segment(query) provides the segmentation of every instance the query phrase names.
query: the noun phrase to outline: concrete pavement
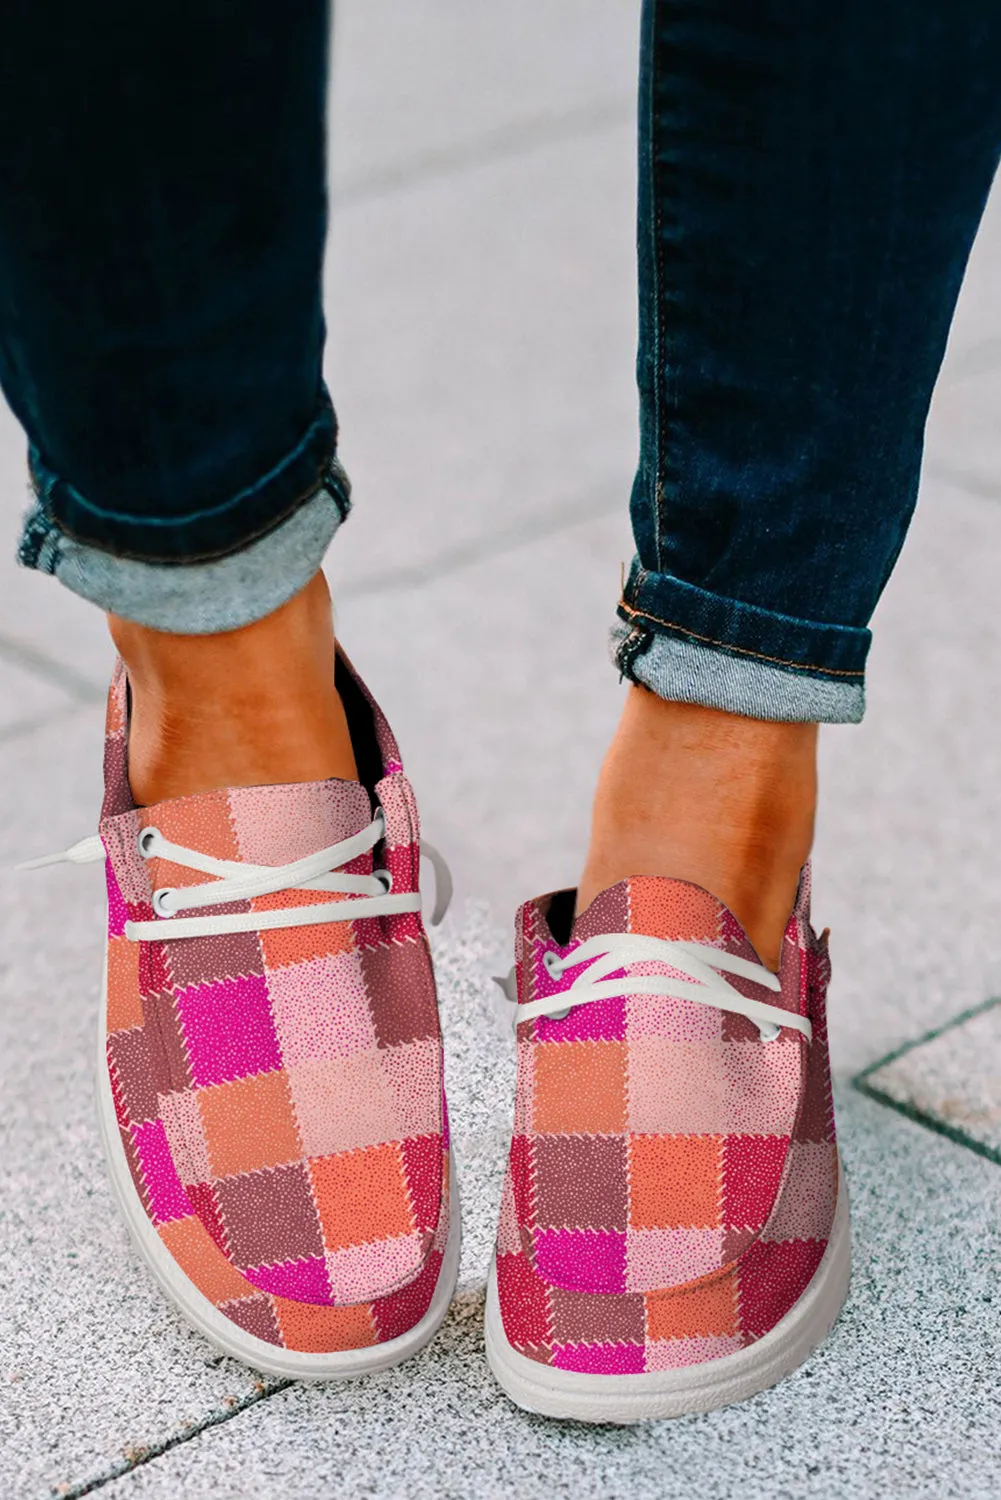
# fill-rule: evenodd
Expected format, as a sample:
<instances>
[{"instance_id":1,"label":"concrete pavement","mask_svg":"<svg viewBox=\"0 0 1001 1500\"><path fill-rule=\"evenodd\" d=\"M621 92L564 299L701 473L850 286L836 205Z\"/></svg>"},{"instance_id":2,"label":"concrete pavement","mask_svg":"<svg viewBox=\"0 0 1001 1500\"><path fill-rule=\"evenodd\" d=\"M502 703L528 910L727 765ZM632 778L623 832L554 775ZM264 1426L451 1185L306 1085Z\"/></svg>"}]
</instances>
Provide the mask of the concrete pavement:
<instances>
[{"instance_id":1,"label":"concrete pavement","mask_svg":"<svg viewBox=\"0 0 1001 1500\"><path fill-rule=\"evenodd\" d=\"M877 617L866 723L823 736L824 799L816 863L816 918L834 929L833 1043L844 1145L855 1212L856 1271L851 1301L830 1342L792 1381L728 1413L628 1431L549 1425L516 1412L495 1389L484 1366L480 1317L510 1106L511 1056L490 1011L483 961L507 941L512 907L527 894L574 880L596 764L615 720L621 690L605 659L605 636L629 543L625 505L635 453L632 93L637 9L632 0L513 0L503 8L441 0L341 0L333 129L335 205L328 270L329 369L358 506L329 557L343 637L393 719L417 787L426 829L455 865L460 900L437 945L467 1229L460 1292L441 1339L404 1369L348 1387L278 1389L215 1355L168 1310L130 1255L104 1185L89 1085L101 938L101 877L93 869L7 874L10 862L90 832L98 808L101 705L110 655L99 615L52 584L0 564L0 918L4 924L0 1045L0 1492L6 1495L309 1496L622 1496L913 1497L988 1497L998 1493L1000 1171L994 1163L857 1093L854 1074L1001 990L1001 745L997 732L1001 629L996 605L1001 544L1001 199L994 200L975 252L930 428L925 488L909 545ZM10 512L23 488L22 439L7 417L0 419L0 481Z\"/></svg>"}]
</instances>

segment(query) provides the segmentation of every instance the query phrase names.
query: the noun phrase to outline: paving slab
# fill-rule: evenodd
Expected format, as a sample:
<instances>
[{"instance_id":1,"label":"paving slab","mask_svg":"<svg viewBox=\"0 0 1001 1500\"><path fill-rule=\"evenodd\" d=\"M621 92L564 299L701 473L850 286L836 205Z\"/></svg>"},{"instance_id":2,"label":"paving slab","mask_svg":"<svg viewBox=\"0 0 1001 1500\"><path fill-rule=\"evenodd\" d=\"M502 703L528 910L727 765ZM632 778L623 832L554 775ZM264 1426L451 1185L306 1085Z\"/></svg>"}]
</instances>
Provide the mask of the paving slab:
<instances>
[{"instance_id":1,"label":"paving slab","mask_svg":"<svg viewBox=\"0 0 1001 1500\"><path fill-rule=\"evenodd\" d=\"M102 613L46 577L16 566L15 557L21 515L28 505L28 493L24 434L0 398L0 661L18 671L29 671L39 682L77 701L97 701L106 689L113 654Z\"/></svg>"},{"instance_id":2,"label":"paving slab","mask_svg":"<svg viewBox=\"0 0 1001 1500\"><path fill-rule=\"evenodd\" d=\"M864 1093L974 1150L1001 1166L1001 999L994 998L929 1035L904 1045L896 1053L863 1071L855 1082Z\"/></svg>"},{"instance_id":3,"label":"paving slab","mask_svg":"<svg viewBox=\"0 0 1001 1500\"><path fill-rule=\"evenodd\" d=\"M927 473L997 502L1001 499L1001 340L1001 336L985 340L973 348L967 361L956 360L958 370L954 378L942 384L936 395L929 428L926 467Z\"/></svg>"},{"instance_id":4,"label":"paving slab","mask_svg":"<svg viewBox=\"0 0 1001 1500\"><path fill-rule=\"evenodd\" d=\"M989 195L968 263L954 319L950 332L946 366L943 372L947 381L959 377L984 363L982 346L995 344L1001 332L1001 268L998 263L998 250L1001 245L1001 177Z\"/></svg>"},{"instance_id":5,"label":"paving slab","mask_svg":"<svg viewBox=\"0 0 1001 1500\"><path fill-rule=\"evenodd\" d=\"M1001 498L1001 279L1001 181L990 195L969 262L950 335L945 362L934 394L925 444L925 474L997 500Z\"/></svg>"},{"instance_id":6,"label":"paving slab","mask_svg":"<svg viewBox=\"0 0 1001 1500\"><path fill-rule=\"evenodd\" d=\"M57 686L43 679L16 659L4 659L4 642L0 638L0 745L7 739L22 733L45 720L48 715L66 705L67 697Z\"/></svg>"},{"instance_id":7,"label":"paving slab","mask_svg":"<svg viewBox=\"0 0 1001 1500\"><path fill-rule=\"evenodd\" d=\"M930 481L924 490L910 539L876 616L866 719L860 728L830 728L821 734L821 801L816 855L815 918L833 929L832 1039L837 1066L854 1071L1001 992L1001 752L996 707L1001 689L1001 621L997 609L997 560L1001 552L1001 506Z\"/></svg>"},{"instance_id":8,"label":"paving slab","mask_svg":"<svg viewBox=\"0 0 1001 1500\"><path fill-rule=\"evenodd\" d=\"M580 506L626 509L636 454L633 127L619 124L588 138L559 141L519 157L350 207L334 220L328 271L328 377L341 424L341 453L354 485L356 510L330 553L335 576L352 590L381 588L461 546L573 516Z\"/></svg>"},{"instance_id":9,"label":"paving slab","mask_svg":"<svg viewBox=\"0 0 1001 1500\"><path fill-rule=\"evenodd\" d=\"M591 122L630 113L635 101L640 7L632 0L511 0L502 7L459 0L409 0L405 8L389 0L336 0L333 57L331 151L335 207L350 198L392 190L400 181L470 167L487 156L517 149L552 130L586 128Z\"/></svg>"}]
</instances>

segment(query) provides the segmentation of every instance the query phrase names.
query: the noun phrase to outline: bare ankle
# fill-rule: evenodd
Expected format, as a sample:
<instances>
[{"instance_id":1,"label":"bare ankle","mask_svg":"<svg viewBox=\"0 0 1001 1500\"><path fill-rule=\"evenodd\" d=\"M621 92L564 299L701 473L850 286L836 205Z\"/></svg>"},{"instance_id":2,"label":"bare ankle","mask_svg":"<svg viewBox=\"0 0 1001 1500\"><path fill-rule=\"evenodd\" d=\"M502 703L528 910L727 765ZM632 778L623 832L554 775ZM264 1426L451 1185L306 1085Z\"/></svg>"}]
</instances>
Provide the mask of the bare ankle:
<instances>
[{"instance_id":1,"label":"bare ankle","mask_svg":"<svg viewBox=\"0 0 1001 1500\"><path fill-rule=\"evenodd\" d=\"M604 762L595 801L590 848L578 895L581 909L602 889L628 876L650 874L690 880L711 891L735 913L764 962L775 968L786 924L795 900L799 874L811 848L816 801L816 725L758 721L692 705L668 703L635 686L630 691L619 728Z\"/></svg>"},{"instance_id":2,"label":"bare ankle","mask_svg":"<svg viewBox=\"0 0 1001 1500\"><path fill-rule=\"evenodd\" d=\"M136 802L145 804L218 787L357 776L346 718L334 685L335 647L329 591L320 573L301 592L272 614L239 630L206 636L170 635L110 615L108 628L129 672L132 700L129 748L130 781Z\"/></svg>"}]
</instances>

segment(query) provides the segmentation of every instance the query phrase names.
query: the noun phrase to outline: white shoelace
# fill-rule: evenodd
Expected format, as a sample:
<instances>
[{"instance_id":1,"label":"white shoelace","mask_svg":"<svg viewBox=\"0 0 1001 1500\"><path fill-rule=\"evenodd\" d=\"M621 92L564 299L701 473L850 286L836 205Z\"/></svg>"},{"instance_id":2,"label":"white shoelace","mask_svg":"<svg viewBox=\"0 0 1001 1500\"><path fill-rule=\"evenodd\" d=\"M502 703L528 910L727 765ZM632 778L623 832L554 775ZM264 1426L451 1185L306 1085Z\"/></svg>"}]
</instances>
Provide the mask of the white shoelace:
<instances>
[{"instance_id":1,"label":"white shoelace","mask_svg":"<svg viewBox=\"0 0 1001 1500\"><path fill-rule=\"evenodd\" d=\"M420 911L422 903L420 892L393 892L390 872L380 869L367 876L345 873L341 867L374 848L385 836L385 816L379 808L372 822L359 833L304 858L281 866L263 866L218 859L170 842L152 824L141 831L137 843L143 859L158 858L215 877L205 884L156 890L153 895L154 920L125 923L125 936L133 941L179 939L320 924ZM293 890L328 892L349 899L298 905L282 909L194 916L176 916L176 912L213 907ZM101 837L93 835L59 853L24 862L16 868L30 870L61 862L84 864L106 858ZM438 926L448 909L452 893L452 879L446 861L432 845L421 840L421 854L432 863L435 873L435 903L430 922Z\"/></svg>"},{"instance_id":2,"label":"white shoelace","mask_svg":"<svg viewBox=\"0 0 1001 1500\"><path fill-rule=\"evenodd\" d=\"M545 954L543 964L550 979L557 980L569 969L587 965L566 990L516 1007L514 1025L542 1016L562 1020L574 1006L629 995L646 995L685 999L744 1016L758 1026L762 1041L773 1041L786 1026L813 1040L810 1020L789 1011L744 996L723 977L719 970L750 980L773 992L781 992L781 983L774 973L760 965L702 943L661 939L637 934L605 934L588 939L563 959L552 949ZM631 965L651 961L669 965L680 977L663 974L631 974L626 977L608 978ZM510 999L516 999L509 980L501 984Z\"/></svg>"}]
</instances>

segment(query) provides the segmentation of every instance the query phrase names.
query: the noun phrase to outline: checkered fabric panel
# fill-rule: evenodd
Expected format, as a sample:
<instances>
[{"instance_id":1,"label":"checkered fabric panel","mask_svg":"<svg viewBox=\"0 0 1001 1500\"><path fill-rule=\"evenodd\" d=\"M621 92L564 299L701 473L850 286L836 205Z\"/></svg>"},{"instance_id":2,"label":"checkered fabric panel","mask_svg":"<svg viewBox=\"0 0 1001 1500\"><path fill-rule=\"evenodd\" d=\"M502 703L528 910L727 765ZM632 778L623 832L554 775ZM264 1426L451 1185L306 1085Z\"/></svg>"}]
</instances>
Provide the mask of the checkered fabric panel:
<instances>
[{"instance_id":1,"label":"checkered fabric panel","mask_svg":"<svg viewBox=\"0 0 1001 1500\"><path fill-rule=\"evenodd\" d=\"M145 1208L164 1242L195 1285L240 1326L270 1341L303 1350L344 1349L395 1337L423 1316L434 1290L448 1228L448 1169L440 1036L433 971L419 914L214 937L134 944L123 936L126 919L149 919L154 888L199 883L207 877L165 860L143 860L135 843L140 829L154 824L171 842L225 859L272 865L289 862L358 832L372 819L369 795L360 784L333 782L220 791L136 810L130 801L125 762L125 680L119 669L110 695L106 749L107 792L101 831L108 855L108 1067L126 1153ZM385 763L392 768L376 789L387 820L386 857L397 891L418 889L419 850L416 808L385 721L376 721ZM332 898L328 894L297 892L217 909L243 911ZM346 868L359 874L372 870L371 853Z\"/></svg>"},{"instance_id":2,"label":"checkered fabric panel","mask_svg":"<svg viewBox=\"0 0 1001 1500\"><path fill-rule=\"evenodd\" d=\"M766 1333L801 1295L819 1263L833 1222L837 1168L824 1007L829 968L825 944L810 929L808 873L782 949L781 994L767 999L813 1021L813 1044L790 1032L766 1045L748 1020L687 1001L628 994L628 973L670 972L661 965L637 964L623 975L623 997L579 1006L562 1020L538 1019L519 1027L518 1098L497 1246L498 1283L506 1334L517 1349L546 1364L593 1373L627 1373L684 1366L723 1355ZM754 960L754 953L732 915L709 894L683 882L644 878L624 882L601 895L578 921L566 948L554 942L546 917L550 897L525 905L518 917L519 996L522 1003L564 987L573 978L572 948L599 932L620 931L705 942ZM546 950L572 960L565 979L553 983L542 964Z\"/></svg>"}]
</instances>

